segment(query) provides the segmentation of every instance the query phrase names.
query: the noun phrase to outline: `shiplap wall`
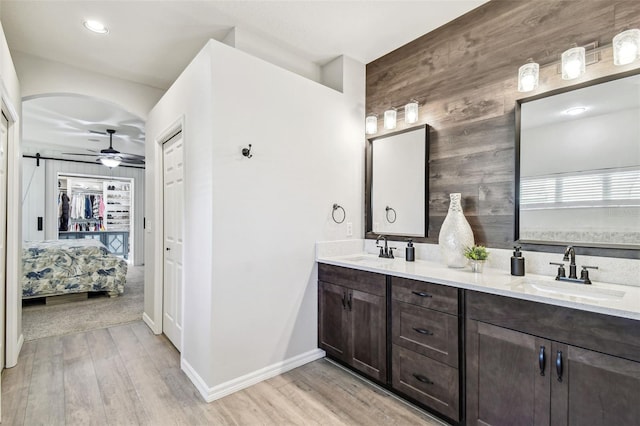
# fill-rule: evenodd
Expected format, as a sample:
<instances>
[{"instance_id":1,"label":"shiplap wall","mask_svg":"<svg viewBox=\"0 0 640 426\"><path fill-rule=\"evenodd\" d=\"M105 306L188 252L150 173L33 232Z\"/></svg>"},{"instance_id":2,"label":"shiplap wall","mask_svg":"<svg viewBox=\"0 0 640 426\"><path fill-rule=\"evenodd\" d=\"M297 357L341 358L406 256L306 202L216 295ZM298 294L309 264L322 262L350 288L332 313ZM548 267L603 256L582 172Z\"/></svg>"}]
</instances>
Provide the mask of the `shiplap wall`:
<instances>
[{"instance_id":1,"label":"shiplap wall","mask_svg":"<svg viewBox=\"0 0 640 426\"><path fill-rule=\"evenodd\" d=\"M380 114L391 106L402 106L414 97L420 101L420 123L431 126L430 143L430 195L428 204L430 221L428 242L437 242L440 228L448 209L450 192L462 192L464 211L473 229L476 241L494 247L509 247L513 242L515 185L515 105L517 99L576 84L640 67L639 62L623 67L613 67L610 45L613 36L624 29L640 27L640 1L508 1L492 0L484 5L367 65L366 111ZM601 46L600 61L588 66L585 76L568 82L562 80L556 64L562 52L573 44L584 45L596 41ZM539 89L523 95L517 91L517 70L529 57L541 64ZM403 128L403 114L399 109L398 129Z\"/></svg>"},{"instance_id":2,"label":"shiplap wall","mask_svg":"<svg viewBox=\"0 0 640 426\"><path fill-rule=\"evenodd\" d=\"M134 230L133 234L134 254L133 259L134 265L142 265L144 261L144 236L143 232L144 210L144 174L145 170L140 168L119 167L110 169L103 165L51 160L41 160L45 168L45 195L46 199L45 208L45 233L46 239L57 239L57 219L58 215L57 206L57 178L59 173L68 174L79 174L104 178L115 177L133 178L134 204Z\"/></svg>"}]
</instances>

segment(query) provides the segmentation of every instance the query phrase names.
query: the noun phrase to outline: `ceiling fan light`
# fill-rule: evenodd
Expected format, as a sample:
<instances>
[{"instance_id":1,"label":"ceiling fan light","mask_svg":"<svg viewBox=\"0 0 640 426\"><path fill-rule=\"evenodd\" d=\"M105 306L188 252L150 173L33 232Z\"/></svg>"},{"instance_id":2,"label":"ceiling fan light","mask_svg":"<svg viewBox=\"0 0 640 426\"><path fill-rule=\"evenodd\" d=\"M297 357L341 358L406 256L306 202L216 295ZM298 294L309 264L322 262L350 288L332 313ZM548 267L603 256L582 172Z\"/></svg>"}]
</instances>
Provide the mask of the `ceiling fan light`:
<instances>
[{"instance_id":1,"label":"ceiling fan light","mask_svg":"<svg viewBox=\"0 0 640 426\"><path fill-rule=\"evenodd\" d=\"M102 157L101 159L100 157L100 162L105 166L110 168L114 168L119 166L122 160L120 157Z\"/></svg>"},{"instance_id":2,"label":"ceiling fan light","mask_svg":"<svg viewBox=\"0 0 640 426\"><path fill-rule=\"evenodd\" d=\"M83 22L84 27L90 31L100 34L104 34L108 33L108 30L106 26L102 23L98 21L94 20L87 20Z\"/></svg>"}]
</instances>

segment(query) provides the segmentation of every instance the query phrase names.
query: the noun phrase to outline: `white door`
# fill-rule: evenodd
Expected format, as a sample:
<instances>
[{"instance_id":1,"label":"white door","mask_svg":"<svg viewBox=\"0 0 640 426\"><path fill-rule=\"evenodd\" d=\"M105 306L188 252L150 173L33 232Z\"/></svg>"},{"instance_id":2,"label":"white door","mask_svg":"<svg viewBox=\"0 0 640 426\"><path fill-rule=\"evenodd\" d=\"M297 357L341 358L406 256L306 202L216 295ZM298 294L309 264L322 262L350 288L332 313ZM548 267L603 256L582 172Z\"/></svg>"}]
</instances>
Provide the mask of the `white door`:
<instances>
[{"instance_id":1,"label":"white door","mask_svg":"<svg viewBox=\"0 0 640 426\"><path fill-rule=\"evenodd\" d=\"M180 352L181 350L183 319L182 303L183 285L183 201L184 179L183 156L183 140L181 132L163 144L163 154L164 222L163 226L164 256L163 303L163 332Z\"/></svg>"},{"instance_id":2,"label":"white door","mask_svg":"<svg viewBox=\"0 0 640 426\"><path fill-rule=\"evenodd\" d=\"M5 367L5 349L6 323L5 318L6 284L6 246L7 210L7 172L8 164L7 160L8 138L8 121L3 112L1 115L0 134L0 230L0 330L0 371Z\"/></svg>"}]
</instances>

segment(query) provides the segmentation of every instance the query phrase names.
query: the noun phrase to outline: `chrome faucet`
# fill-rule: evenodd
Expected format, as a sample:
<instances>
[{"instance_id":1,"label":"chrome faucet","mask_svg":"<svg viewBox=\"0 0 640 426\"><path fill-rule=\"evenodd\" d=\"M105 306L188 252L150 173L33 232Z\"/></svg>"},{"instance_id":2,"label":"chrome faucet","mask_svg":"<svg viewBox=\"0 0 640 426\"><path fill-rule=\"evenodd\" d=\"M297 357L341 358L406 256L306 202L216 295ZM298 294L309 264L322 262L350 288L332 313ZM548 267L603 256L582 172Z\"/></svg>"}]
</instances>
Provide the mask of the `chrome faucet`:
<instances>
[{"instance_id":1,"label":"chrome faucet","mask_svg":"<svg viewBox=\"0 0 640 426\"><path fill-rule=\"evenodd\" d=\"M575 254L575 250L573 246L569 245L565 250L563 260L566 261L570 261L569 270L569 278L577 279L576 269Z\"/></svg>"},{"instance_id":2,"label":"chrome faucet","mask_svg":"<svg viewBox=\"0 0 640 426\"><path fill-rule=\"evenodd\" d=\"M376 240L376 246L381 249L380 250L379 257L384 258L388 258L392 259L394 258L393 251L396 247L388 247L387 241L387 237L383 235L379 235ZM379 245L380 238L384 240L384 246Z\"/></svg>"}]
</instances>

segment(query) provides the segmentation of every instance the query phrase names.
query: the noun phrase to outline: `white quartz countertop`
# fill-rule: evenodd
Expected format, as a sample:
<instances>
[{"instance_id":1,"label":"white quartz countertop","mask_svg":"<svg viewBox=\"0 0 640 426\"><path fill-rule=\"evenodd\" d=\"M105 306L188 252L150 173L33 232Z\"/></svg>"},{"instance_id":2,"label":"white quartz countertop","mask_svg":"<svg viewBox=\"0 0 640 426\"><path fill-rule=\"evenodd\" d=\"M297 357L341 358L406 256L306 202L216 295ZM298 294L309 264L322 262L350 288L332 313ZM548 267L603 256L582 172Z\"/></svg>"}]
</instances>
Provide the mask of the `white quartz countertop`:
<instances>
[{"instance_id":1,"label":"white quartz countertop","mask_svg":"<svg viewBox=\"0 0 640 426\"><path fill-rule=\"evenodd\" d=\"M321 263L390 275L482 292L588 311L631 319L640 320L640 287L600 283L596 282L591 285L557 281L551 276L528 274L523 277L512 276L509 272L485 267L483 273L472 273L469 267L461 269L453 269L432 261L417 260L413 262L407 262L403 258L383 259L371 254L362 253L343 256L318 257L317 261Z\"/></svg>"}]
</instances>

